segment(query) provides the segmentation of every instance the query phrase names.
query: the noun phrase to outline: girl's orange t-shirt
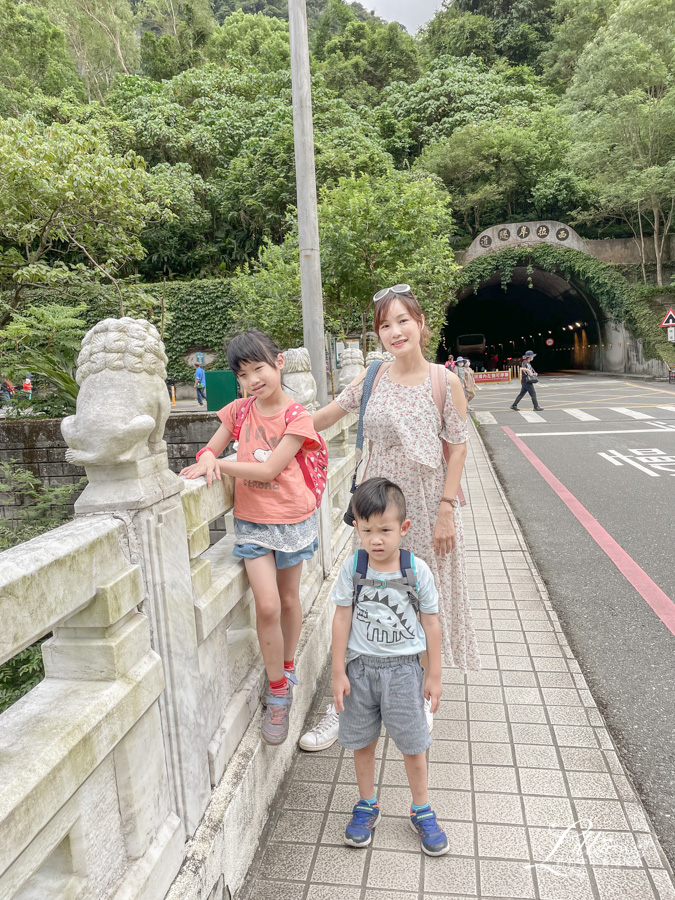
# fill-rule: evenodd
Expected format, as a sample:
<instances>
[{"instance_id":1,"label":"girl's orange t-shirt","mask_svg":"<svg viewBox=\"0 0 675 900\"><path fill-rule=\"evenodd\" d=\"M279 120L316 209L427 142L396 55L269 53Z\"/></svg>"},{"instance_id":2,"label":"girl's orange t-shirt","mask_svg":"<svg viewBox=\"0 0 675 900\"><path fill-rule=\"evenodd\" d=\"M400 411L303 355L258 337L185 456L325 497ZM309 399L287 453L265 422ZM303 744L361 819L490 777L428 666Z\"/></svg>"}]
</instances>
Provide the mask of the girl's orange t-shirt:
<instances>
[{"instance_id":1,"label":"girl's orange t-shirt","mask_svg":"<svg viewBox=\"0 0 675 900\"><path fill-rule=\"evenodd\" d=\"M303 521L310 516L316 507L316 499L313 492L307 485L295 456L285 469L280 472L272 482L266 482L236 478L234 496L234 517L259 524L291 524ZM309 451L320 448L310 413L304 408L286 424L286 413L288 406L272 416L262 416L253 402L241 429L237 452L237 462L265 462L286 434L305 437L303 449ZM237 409L243 401L239 400L229 404L217 413L221 421L232 433L234 429Z\"/></svg>"}]
</instances>

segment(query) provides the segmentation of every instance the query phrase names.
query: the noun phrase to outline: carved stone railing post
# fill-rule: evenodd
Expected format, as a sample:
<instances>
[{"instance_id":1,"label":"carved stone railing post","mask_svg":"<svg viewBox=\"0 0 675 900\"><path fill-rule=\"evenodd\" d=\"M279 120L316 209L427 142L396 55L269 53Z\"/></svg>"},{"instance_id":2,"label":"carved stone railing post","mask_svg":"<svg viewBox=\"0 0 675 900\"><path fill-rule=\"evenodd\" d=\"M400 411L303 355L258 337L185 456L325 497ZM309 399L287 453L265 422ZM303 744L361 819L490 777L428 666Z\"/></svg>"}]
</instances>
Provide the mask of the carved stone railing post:
<instances>
[{"instance_id":1,"label":"carved stone railing post","mask_svg":"<svg viewBox=\"0 0 675 900\"><path fill-rule=\"evenodd\" d=\"M364 359L363 354L360 349L350 347L346 347L342 352L340 356L340 361L341 369L338 381L338 386L340 390L344 389L364 368Z\"/></svg>"},{"instance_id":2,"label":"carved stone railing post","mask_svg":"<svg viewBox=\"0 0 675 900\"><path fill-rule=\"evenodd\" d=\"M89 483L76 504L76 516L115 512L128 526L131 562L141 567L144 599L143 610L150 620L152 647L162 659L167 686L159 702L166 759L174 806L188 835L194 833L210 797L207 740L202 723L202 700L186 526L181 499L182 481L169 470L163 430L171 408L165 384L167 358L157 330L148 321L124 318L103 320L86 334L78 361L77 381L80 385L76 415L63 420L62 431L68 446L67 461L85 467Z\"/></svg>"},{"instance_id":3,"label":"carved stone railing post","mask_svg":"<svg viewBox=\"0 0 675 900\"><path fill-rule=\"evenodd\" d=\"M318 409L317 396L317 386L311 371L311 362L309 352L306 348L292 348L284 351L284 365L282 373L284 391L296 401L312 412Z\"/></svg>"}]
</instances>

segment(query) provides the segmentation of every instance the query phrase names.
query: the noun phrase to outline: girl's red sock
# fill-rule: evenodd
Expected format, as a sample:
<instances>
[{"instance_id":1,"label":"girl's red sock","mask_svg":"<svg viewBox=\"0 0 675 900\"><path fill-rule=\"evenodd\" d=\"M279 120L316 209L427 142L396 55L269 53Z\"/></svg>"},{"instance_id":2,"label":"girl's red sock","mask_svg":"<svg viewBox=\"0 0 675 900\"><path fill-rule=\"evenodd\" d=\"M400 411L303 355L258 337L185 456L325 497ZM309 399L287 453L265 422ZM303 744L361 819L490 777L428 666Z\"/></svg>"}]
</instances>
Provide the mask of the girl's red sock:
<instances>
[{"instance_id":1,"label":"girl's red sock","mask_svg":"<svg viewBox=\"0 0 675 900\"><path fill-rule=\"evenodd\" d=\"M282 679L275 681L269 681L269 685L270 693L275 696L285 696L288 692L288 684L285 674Z\"/></svg>"},{"instance_id":2,"label":"girl's red sock","mask_svg":"<svg viewBox=\"0 0 675 900\"><path fill-rule=\"evenodd\" d=\"M295 666L294 659L289 660L291 661L284 661L284 670L286 674L293 674Z\"/></svg>"}]
</instances>

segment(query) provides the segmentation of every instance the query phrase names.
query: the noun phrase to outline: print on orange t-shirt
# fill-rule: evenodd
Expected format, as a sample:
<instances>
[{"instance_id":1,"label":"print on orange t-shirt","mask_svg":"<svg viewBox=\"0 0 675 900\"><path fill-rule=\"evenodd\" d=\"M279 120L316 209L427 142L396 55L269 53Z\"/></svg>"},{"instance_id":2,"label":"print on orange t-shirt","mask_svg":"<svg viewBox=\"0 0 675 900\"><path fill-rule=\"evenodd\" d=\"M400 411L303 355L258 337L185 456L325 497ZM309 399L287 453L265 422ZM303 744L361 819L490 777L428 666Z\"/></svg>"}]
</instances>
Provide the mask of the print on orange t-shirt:
<instances>
[{"instance_id":1,"label":"print on orange t-shirt","mask_svg":"<svg viewBox=\"0 0 675 900\"><path fill-rule=\"evenodd\" d=\"M291 524L303 521L310 516L316 507L316 498L307 485L295 456L286 468L270 482L236 478L234 496L234 517L260 524ZM237 453L237 462L265 462L286 433L306 438L302 449L315 451L319 446L311 416L305 409L286 424L285 416L288 406L272 416L261 416L254 401L241 429ZM245 401L237 400L220 410L218 415L223 424L233 432L238 406Z\"/></svg>"}]
</instances>

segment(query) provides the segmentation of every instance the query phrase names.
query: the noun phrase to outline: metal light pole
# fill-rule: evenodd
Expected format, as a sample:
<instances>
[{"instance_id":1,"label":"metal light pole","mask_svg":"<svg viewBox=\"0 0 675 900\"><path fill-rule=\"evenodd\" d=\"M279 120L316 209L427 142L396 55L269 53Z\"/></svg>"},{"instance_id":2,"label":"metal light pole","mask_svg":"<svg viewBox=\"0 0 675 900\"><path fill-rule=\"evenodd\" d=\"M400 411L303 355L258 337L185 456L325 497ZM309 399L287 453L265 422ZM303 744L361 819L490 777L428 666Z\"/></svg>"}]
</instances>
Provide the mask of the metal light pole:
<instances>
[{"instance_id":1,"label":"metal light pole","mask_svg":"<svg viewBox=\"0 0 675 900\"><path fill-rule=\"evenodd\" d=\"M289 25L291 58L292 92L300 261L304 343L310 354L312 372L317 384L317 400L322 407L327 401L327 390L322 291L314 151L307 17L305 0L289 0Z\"/></svg>"}]
</instances>

